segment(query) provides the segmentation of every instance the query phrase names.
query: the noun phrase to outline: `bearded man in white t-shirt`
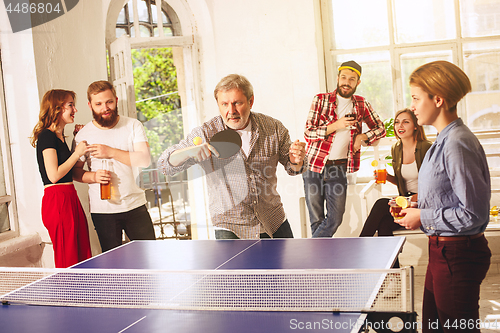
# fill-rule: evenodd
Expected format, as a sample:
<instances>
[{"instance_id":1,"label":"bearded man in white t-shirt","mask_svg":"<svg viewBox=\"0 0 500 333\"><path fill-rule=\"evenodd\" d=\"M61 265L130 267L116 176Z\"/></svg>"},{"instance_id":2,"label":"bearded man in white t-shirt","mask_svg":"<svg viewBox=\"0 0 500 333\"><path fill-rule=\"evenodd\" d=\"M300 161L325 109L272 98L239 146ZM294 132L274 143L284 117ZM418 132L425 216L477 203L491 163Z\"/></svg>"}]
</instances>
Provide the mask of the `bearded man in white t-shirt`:
<instances>
[{"instance_id":1,"label":"bearded man in white t-shirt","mask_svg":"<svg viewBox=\"0 0 500 333\"><path fill-rule=\"evenodd\" d=\"M122 229L131 240L154 240L155 236L151 218L147 210L145 193L136 183L140 167L147 167L150 163L149 146L143 125L136 119L118 115L117 104L118 99L113 85L107 81L96 81L90 85L87 92L88 104L93 113L93 120L84 126L75 137L76 144L84 140L88 142L89 150L74 167L73 176L75 180L89 184L90 212L103 252L118 246L122 244ZM101 199L100 185L111 183L111 193L108 199ZM89 171L83 169L86 162Z\"/></svg>"}]
</instances>

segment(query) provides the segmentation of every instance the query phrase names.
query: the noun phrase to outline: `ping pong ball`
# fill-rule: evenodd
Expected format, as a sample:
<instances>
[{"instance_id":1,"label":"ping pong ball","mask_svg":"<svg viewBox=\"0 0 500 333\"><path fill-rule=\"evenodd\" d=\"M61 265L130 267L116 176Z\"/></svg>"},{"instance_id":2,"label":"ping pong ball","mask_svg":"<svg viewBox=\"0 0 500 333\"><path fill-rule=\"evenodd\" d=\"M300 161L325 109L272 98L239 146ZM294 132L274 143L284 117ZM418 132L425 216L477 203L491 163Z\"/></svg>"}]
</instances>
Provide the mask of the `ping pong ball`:
<instances>
[{"instance_id":1,"label":"ping pong ball","mask_svg":"<svg viewBox=\"0 0 500 333\"><path fill-rule=\"evenodd\" d=\"M202 141L201 137L198 137L198 136L194 138L193 141L194 145L199 145L203 142Z\"/></svg>"}]
</instances>

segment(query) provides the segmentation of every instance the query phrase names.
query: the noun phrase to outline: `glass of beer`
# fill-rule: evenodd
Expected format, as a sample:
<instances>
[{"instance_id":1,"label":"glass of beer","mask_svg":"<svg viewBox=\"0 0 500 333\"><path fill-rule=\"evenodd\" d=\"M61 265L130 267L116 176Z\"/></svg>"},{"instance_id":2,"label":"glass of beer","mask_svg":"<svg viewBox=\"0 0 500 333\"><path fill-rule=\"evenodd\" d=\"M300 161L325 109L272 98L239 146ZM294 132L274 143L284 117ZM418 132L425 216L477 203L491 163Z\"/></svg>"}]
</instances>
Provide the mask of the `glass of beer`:
<instances>
[{"instance_id":1,"label":"glass of beer","mask_svg":"<svg viewBox=\"0 0 500 333\"><path fill-rule=\"evenodd\" d=\"M492 220L495 224L496 223L498 222L498 218L499 208L497 206L492 206L494 207L491 207L490 211L490 215L492 216Z\"/></svg>"},{"instance_id":2,"label":"glass of beer","mask_svg":"<svg viewBox=\"0 0 500 333\"><path fill-rule=\"evenodd\" d=\"M102 200L107 200L111 199L111 182L109 181L105 184L101 183L100 186L101 201ZM102 160L102 170L109 171L109 164L108 160Z\"/></svg>"},{"instance_id":3,"label":"glass of beer","mask_svg":"<svg viewBox=\"0 0 500 333\"><path fill-rule=\"evenodd\" d=\"M387 171L384 165L384 168L378 168L376 171L376 183L379 184L385 184L387 179Z\"/></svg>"},{"instance_id":4,"label":"glass of beer","mask_svg":"<svg viewBox=\"0 0 500 333\"><path fill-rule=\"evenodd\" d=\"M379 184L385 184L387 180L387 171L384 162L380 162L376 160L373 160L371 164L375 169L375 175L376 183Z\"/></svg>"},{"instance_id":5,"label":"glass of beer","mask_svg":"<svg viewBox=\"0 0 500 333\"><path fill-rule=\"evenodd\" d=\"M396 220L402 219L406 214L401 212L404 209L411 207L411 197L404 197L400 196L398 197L389 201L391 214L394 218Z\"/></svg>"}]
</instances>

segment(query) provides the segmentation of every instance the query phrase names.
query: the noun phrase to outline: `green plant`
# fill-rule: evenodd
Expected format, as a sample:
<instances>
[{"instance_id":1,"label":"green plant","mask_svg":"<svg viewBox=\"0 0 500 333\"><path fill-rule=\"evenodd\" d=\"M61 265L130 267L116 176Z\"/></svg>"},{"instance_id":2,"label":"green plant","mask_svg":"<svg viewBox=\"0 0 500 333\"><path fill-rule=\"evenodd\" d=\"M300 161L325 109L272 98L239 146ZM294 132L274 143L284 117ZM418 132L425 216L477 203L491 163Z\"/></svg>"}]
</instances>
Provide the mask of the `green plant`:
<instances>
[{"instance_id":1,"label":"green plant","mask_svg":"<svg viewBox=\"0 0 500 333\"><path fill-rule=\"evenodd\" d=\"M386 137L393 137L395 136L394 131L394 118L391 117L391 118L386 119L384 122L384 126L386 130Z\"/></svg>"},{"instance_id":2,"label":"green plant","mask_svg":"<svg viewBox=\"0 0 500 333\"><path fill-rule=\"evenodd\" d=\"M386 130L386 137L393 137L395 136L394 129L394 118L390 117L392 118L389 118L384 121L384 125ZM392 162L392 157L393 156L389 155L385 157L385 160L391 160ZM386 163L387 165L392 166L392 163Z\"/></svg>"},{"instance_id":3,"label":"green plant","mask_svg":"<svg viewBox=\"0 0 500 333\"><path fill-rule=\"evenodd\" d=\"M172 48L156 48L154 49L146 49L132 50L132 55L135 91L136 97L136 107L139 120L144 123L151 151L152 159L156 160L163 151L170 146L180 141L183 137L183 123L180 97L178 91L176 70L173 59Z\"/></svg>"}]
</instances>

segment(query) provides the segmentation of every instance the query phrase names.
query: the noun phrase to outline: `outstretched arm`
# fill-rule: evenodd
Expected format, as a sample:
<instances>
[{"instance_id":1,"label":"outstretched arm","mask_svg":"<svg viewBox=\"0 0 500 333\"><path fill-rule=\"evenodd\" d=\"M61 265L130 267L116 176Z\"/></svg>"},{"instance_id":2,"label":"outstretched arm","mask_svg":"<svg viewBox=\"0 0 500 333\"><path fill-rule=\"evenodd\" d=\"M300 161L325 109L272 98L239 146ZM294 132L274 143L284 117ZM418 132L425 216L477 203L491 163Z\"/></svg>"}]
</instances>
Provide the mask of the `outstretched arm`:
<instances>
[{"instance_id":1,"label":"outstretched arm","mask_svg":"<svg viewBox=\"0 0 500 333\"><path fill-rule=\"evenodd\" d=\"M100 144L95 144L89 145L89 151L92 156L96 158L103 159L114 159L124 164L129 166L140 167L146 167L150 165L150 159L149 144L146 142L138 142L134 144L134 151L126 151L115 148L110 147L106 145Z\"/></svg>"}]
</instances>

